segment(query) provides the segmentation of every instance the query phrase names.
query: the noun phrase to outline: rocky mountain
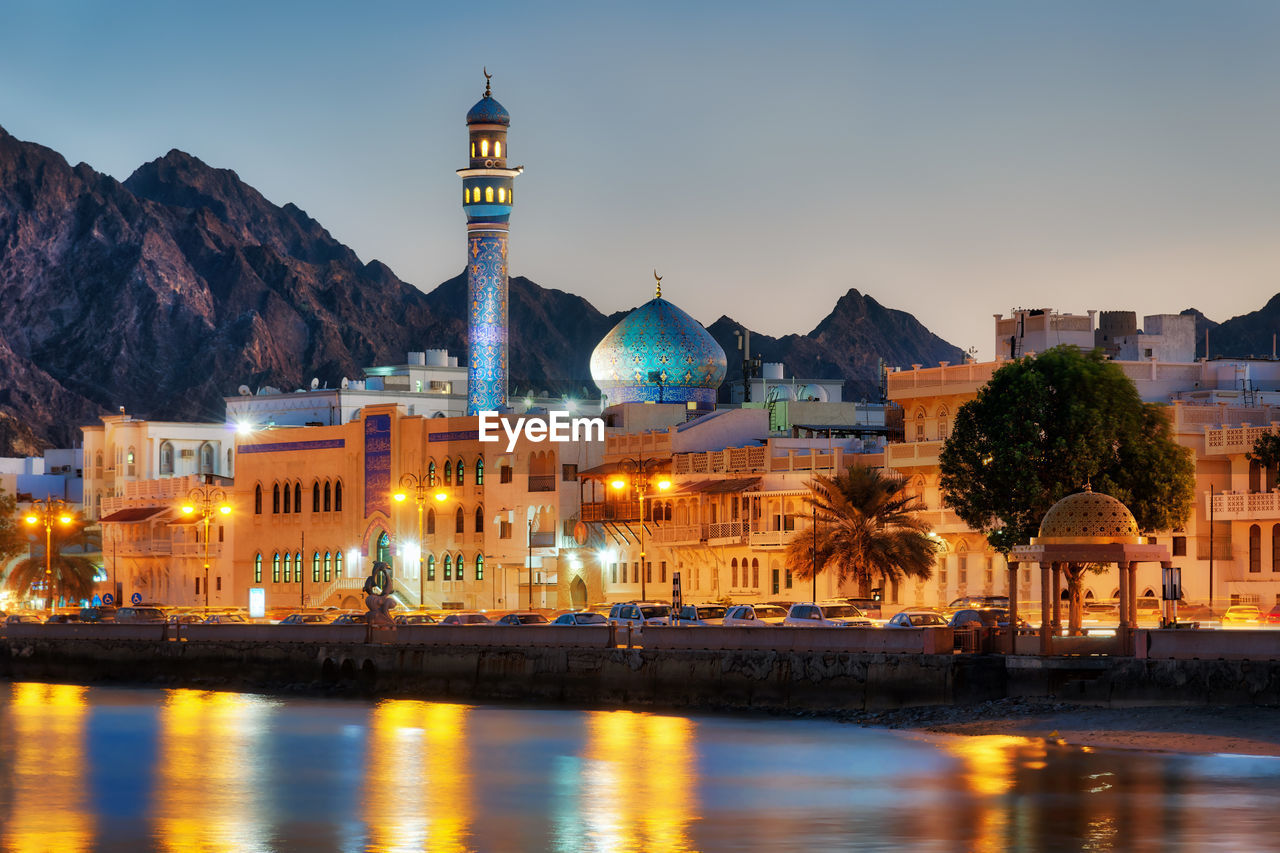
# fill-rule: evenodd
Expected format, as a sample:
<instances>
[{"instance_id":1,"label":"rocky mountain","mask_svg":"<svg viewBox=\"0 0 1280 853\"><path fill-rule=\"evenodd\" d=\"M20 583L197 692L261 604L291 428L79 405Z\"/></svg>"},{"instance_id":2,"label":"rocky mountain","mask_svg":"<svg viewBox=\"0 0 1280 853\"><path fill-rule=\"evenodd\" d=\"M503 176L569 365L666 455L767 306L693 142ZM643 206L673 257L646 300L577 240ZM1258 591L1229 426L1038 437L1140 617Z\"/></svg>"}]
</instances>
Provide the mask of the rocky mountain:
<instances>
[{"instance_id":1,"label":"rocky mountain","mask_svg":"<svg viewBox=\"0 0 1280 853\"><path fill-rule=\"evenodd\" d=\"M70 446L79 439L79 427L120 406L143 417L220 421L224 398L242 384L302 387L314 376L332 385L370 365L402 362L407 351L444 347L465 355L465 276L458 275L426 293L400 279L378 260L365 263L295 204L275 205L229 170L214 168L177 149L141 167L123 183L0 130L0 300L6 308L0 317L0 455L27 455L44 446ZM860 396L874 393L878 357L898 366L961 359L961 351L934 337L906 312L892 311L852 289L811 333L777 338L753 335L753 351L805 378L844 378ZM623 314L604 315L583 298L518 277L511 279L512 385L520 391L591 392L588 367L591 349ZM711 326L739 376L732 321L725 316Z\"/></svg>"},{"instance_id":2,"label":"rocky mountain","mask_svg":"<svg viewBox=\"0 0 1280 853\"><path fill-rule=\"evenodd\" d=\"M1209 328L1209 349L1214 357L1271 358L1276 346L1274 336L1280 332L1280 293L1272 297L1260 310L1234 317L1221 323L1206 320L1203 327L1200 321L1203 316L1192 308L1182 313L1194 312L1197 316L1197 356L1204 356L1204 329Z\"/></svg>"}]
</instances>

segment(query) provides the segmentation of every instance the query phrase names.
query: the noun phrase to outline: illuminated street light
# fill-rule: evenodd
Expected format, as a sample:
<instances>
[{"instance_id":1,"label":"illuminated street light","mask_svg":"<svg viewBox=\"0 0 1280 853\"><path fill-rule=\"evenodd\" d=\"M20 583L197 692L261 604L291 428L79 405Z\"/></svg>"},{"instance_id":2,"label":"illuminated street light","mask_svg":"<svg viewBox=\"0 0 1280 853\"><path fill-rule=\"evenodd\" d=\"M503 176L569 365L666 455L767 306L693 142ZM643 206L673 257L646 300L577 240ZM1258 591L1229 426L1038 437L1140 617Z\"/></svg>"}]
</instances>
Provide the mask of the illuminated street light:
<instances>
[{"instance_id":1,"label":"illuminated street light","mask_svg":"<svg viewBox=\"0 0 1280 853\"><path fill-rule=\"evenodd\" d=\"M52 545L52 532L55 522L64 527L68 526L75 520L65 501L57 498L51 498L47 500L39 499L32 501L32 508L25 517L25 523L32 527L43 524L46 532L45 564L45 577L47 608L52 614L53 606Z\"/></svg>"},{"instance_id":2,"label":"illuminated street light","mask_svg":"<svg viewBox=\"0 0 1280 853\"><path fill-rule=\"evenodd\" d=\"M657 458L625 458L618 463L629 479L618 476L609 482L613 489L620 491L631 485L639 503L640 527L640 564L641 600L647 600L647 584L648 568L645 551L645 524L644 505L645 497L650 486L650 469L657 466L665 460ZM672 482L669 477L662 476L652 482L659 492L666 492L671 488Z\"/></svg>"},{"instance_id":3,"label":"illuminated street light","mask_svg":"<svg viewBox=\"0 0 1280 853\"><path fill-rule=\"evenodd\" d=\"M422 555L427 549L423 540L423 514L424 506L429 498L440 504L448 500L449 494L442 490L437 490L433 493L427 493L431 485L431 478L420 473L409 473L403 475L399 482L401 489L392 495L395 501L402 503L412 498L417 508L418 544L418 571L420 583L419 608L425 605L425 574Z\"/></svg>"},{"instance_id":4,"label":"illuminated street light","mask_svg":"<svg viewBox=\"0 0 1280 853\"><path fill-rule=\"evenodd\" d=\"M209 577L210 565L210 522L215 513L229 515L231 511L227 494L222 488L207 484L192 488L188 495L188 502L181 507L181 511L185 516L199 516L203 526L204 548L204 584L205 604L206 610L210 603Z\"/></svg>"}]
</instances>

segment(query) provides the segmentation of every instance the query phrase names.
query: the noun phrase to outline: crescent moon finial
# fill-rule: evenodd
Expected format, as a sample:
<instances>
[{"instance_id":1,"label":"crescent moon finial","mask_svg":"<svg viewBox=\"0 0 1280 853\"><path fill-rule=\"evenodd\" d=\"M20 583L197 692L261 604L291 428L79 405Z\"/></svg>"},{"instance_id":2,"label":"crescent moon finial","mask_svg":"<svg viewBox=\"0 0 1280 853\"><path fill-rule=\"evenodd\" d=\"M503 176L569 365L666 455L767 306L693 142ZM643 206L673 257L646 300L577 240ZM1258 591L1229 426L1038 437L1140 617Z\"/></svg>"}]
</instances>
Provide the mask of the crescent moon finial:
<instances>
[{"instance_id":1,"label":"crescent moon finial","mask_svg":"<svg viewBox=\"0 0 1280 853\"><path fill-rule=\"evenodd\" d=\"M656 293L655 298L661 298L661 288L662 276L658 275L656 269L654 269L654 276L656 283Z\"/></svg>"},{"instance_id":2,"label":"crescent moon finial","mask_svg":"<svg viewBox=\"0 0 1280 853\"><path fill-rule=\"evenodd\" d=\"M490 82L492 75L488 74L486 65L483 69L483 73L485 77L486 81L486 87L484 97L491 97Z\"/></svg>"}]
</instances>

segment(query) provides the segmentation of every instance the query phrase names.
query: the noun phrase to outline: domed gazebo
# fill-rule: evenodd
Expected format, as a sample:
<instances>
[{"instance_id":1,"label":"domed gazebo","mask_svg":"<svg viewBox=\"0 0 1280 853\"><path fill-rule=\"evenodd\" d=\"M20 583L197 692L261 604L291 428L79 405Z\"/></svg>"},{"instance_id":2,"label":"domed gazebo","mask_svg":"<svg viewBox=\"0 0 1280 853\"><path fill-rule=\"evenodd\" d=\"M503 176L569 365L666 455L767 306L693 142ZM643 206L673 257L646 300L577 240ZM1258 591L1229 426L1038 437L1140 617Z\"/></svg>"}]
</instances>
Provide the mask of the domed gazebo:
<instances>
[{"instance_id":1,"label":"domed gazebo","mask_svg":"<svg viewBox=\"0 0 1280 853\"><path fill-rule=\"evenodd\" d=\"M1088 485L1083 491L1067 496L1053 505L1042 520L1038 535L1027 546L1014 546L1008 560L1010 589L1016 589L1016 573L1020 563L1038 563L1041 569L1041 607L1040 654L1053 654L1053 641L1061 626L1060 611L1062 574L1066 572L1070 591L1069 622L1072 635L1079 632L1081 623L1080 574L1091 564L1115 564L1119 571L1119 627L1117 634L1121 653L1132 654L1132 629L1136 624L1136 567L1139 562L1159 562L1163 568L1173 565L1168 550L1165 546L1144 544L1134 516L1122 502L1108 495L1093 492ZM1011 624L1017 624L1016 596L1010 596ZM1016 633L1011 631L1010 654L1016 650Z\"/></svg>"}]
</instances>

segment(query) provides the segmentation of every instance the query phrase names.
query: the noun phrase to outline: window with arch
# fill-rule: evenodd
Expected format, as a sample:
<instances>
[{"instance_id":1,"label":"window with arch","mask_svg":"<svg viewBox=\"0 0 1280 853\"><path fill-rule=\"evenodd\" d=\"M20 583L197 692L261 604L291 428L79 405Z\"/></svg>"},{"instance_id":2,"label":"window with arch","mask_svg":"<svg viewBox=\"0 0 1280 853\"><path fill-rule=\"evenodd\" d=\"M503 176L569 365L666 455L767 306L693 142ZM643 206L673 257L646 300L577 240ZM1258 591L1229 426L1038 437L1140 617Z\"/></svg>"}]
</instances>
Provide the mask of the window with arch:
<instances>
[{"instance_id":1,"label":"window with arch","mask_svg":"<svg viewBox=\"0 0 1280 853\"><path fill-rule=\"evenodd\" d=\"M126 472L127 476L136 476L136 456L134 447L129 447L126 456Z\"/></svg>"},{"instance_id":2,"label":"window with arch","mask_svg":"<svg viewBox=\"0 0 1280 853\"><path fill-rule=\"evenodd\" d=\"M292 557L287 551L284 557L284 583L292 583L293 564Z\"/></svg>"},{"instance_id":3,"label":"window with arch","mask_svg":"<svg viewBox=\"0 0 1280 853\"><path fill-rule=\"evenodd\" d=\"M102 478L104 474L104 469L103 452L97 451L95 458L95 462L94 466L95 470L95 477Z\"/></svg>"},{"instance_id":4,"label":"window with arch","mask_svg":"<svg viewBox=\"0 0 1280 853\"><path fill-rule=\"evenodd\" d=\"M160 445L159 454L159 473L172 475L174 472L174 448L171 442L165 441Z\"/></svg>"},{"instance_id":5,"label":"window with arch","mask_svg":"<svg viewBox=\"0 0 1280 853\"><path fill-rule=\"evenodd\" d=\"M1261 570L1261 529L1259 525L1255 524L1250 526L1249 531L1249 540L1248 571L1251 573L1259 573Z\"/></svg>"},{"instance_id":6,"label":"window with arch","mask_svg":"<svg viewBox=\"0 0 1280 853\"><path fill-rule=\"evenodd\" d=\"M273 554L272 565L272 577L273 583L281 583L281 559L280 554L277 552Z\"/></svg>"},{"instance_id":7,"label":"window with arch","mask_svg":"<svg viewBox=\"0 0 1280 853\"><path fill-rule=\"evenodd\" d=\"M332 569L331 552L326 551L324 555L324 581L327 583L331 581L332 573L331 575Z\"/></svg>"},{"instance_id":8,"label":"window with arch","mask_svg":"<svg viewBox=\"0 0 1280 853\"><path fill-rule=\"evenodd\" d=\"M494 140L494 156L499 158L503 156L502 151L503 143L499 140Z\"/></svg>"},{"instance_id":9,"label":"window with arch","mask_svg":"<svg viewBox=\"0 0 1280 853\"><path fill-rule=\"evenodd\" d=\"M384 529L380 534L377 539L375 551L375 560L391 564L391 554L389 534Z\"/></svg>"},{"instance_id":10,"label":"window with arch","mask_svg":"<svg viewBox=\"0 0 1280 853\"><path fill-rule=\"evenodd\" d=\"M483 485L484 481L484 460L482 456L477 457L475 469L475 485Z\"/></svg>"},{"instance_id":11,"label":"window with arch","mask_svg":"<svg viewBox=\"0 0 1280 853\"><path fill-rule=\"evenodd\" d=\"M342 550L335 553L335 578L341 578L343 575L343 566L344 558Z\"/></svg>"},{"instance_id":12,"label":"window with arch","mask_svg":"<svg viewBox=\"0 0 1280 853\"><path fill-rule=\"evenodd\" d=\"M1272 572L1280 572L1280 524L1274 524L1272 530Z\"/></svg>"},{"instance_id":13,"label":"window with arch","mask_svg":"<svg viewBox=\"0 0 1280 853\"><path fill-rule=\"evenodd\" d=\"M294 504L296 513L301 513L303 504L302 501L302 496L301 483L297 481L294 485Z\"/></svg>"},{"instance_id":14,"label":"window with arch","mask_svg":"<svg viewBox=\"0 0 1280 853\"><path fill-rule=\"evenodd\" d=\"M457 486L461 486L465 485L465 464L463 459L459 458L456 463L455 470L455 478Z\"/></svg>"},{"instance_id":15,"label":"window with arch","mask_svg":"<svg viewBox=\"0 0 1280 853\"><path fill-rule=\"evenodd\" d=\"M302 582L304 577L303 573L304 571L303 554L300 552L295 552L295 573L296 581L300 583Z\"/></svg>"},{"instance_id":16,"label":"window with arch","mask_svg":"<svg viewBox=\"0 0 1280 853\"><path fill-rule=\"evenodd\" d=\"M477 553L475 560L475 580L480 581L484 580L484 558L482 553Z\"/></svg>"},{"instance_id":17,"label":"window with arch","mask_svg":"<svg viewBox=\"0 0 1280 853\"><path fill-rule=\"evenodd\" d=\"M435 557L432 553L427 556L426 569L426 580L431 581L435 581L436 577L435 564Z\"/></svg>"},{"instance_id":18,"label":"window with arch","mask_svg":"<svg viewBox=\"0 0 1280 853\"><path fill-rule=\"evenodd\" d=\"M286 483L283 489L283 514L291 514L291 500L292 490L290 485Z\"/></svg>"},{"instance_id":19,"label":"window with arch","mask_svg":"<svg viewBox=\"0 0 1280 853\"><path fill-rule=\"evenodd\" d=\"M506 203L506 191L504 187L498 187L498 203Z\"/></svg>"},{"instance_id":20,"label":"window with arch","mask_svg":"<svg viewBox=\"0 0 1280 853\"><path fill-rule=\"evenodd\" d=\"M433 459L428 463L427 472L427 483L428 487L436 486L436 465Z\"/></svg>"},{"instance_id":21,"label":"window with arch","mask_svg":"<svg viewBox=\"0 0 1280 853\"><path fill-rule=\"evenodd\" d=\"M488 157L490 149L490 143L488 139L481 139L480 143L481 157Z\"/></svg>"},{"instance_id":22,"label":"window with arch","mask_svg":"<svg viewBox=\"0 0 1280 853\"><path fill-rule=\"evenodd\" d=\"M334 511L338 512L342 511L342 484L340 480L334 483Z\"/></svg>"},{"instance_id":23,"label":"window with arch","mask_svg":"<svg viewBox=\"0 0 1280 853\"><path fill-rule=\"evenodd\" d=\"M443 566L443 580L448 581L452 580L452 562L451 555L446 553L444 557Z\"/></svg>"},{"instance_id":24,"label":"window with arch","mask_svg":"<svg viewBox=\"0 0 1280 853\"><path fill-rule=\"evenodd\" d=\"M485 187L485 199L486 203L492 203L494 199L494 194L492 185Z\"/></svg>"},{"instance_id":25,"label":"window with arch","mask_svg":"<svg viewBox=\"0 0 1280 853\"><path fill-rule=\"evenodd\" d=\"M320 582L321 574L321 557L318 551L313 552L312 567L312 580L317 583Z\"/></svg>"},{"instance_id":26,"label":"window with arch","mask_svg":"<svg viewBox=\"0 0 1280 853\"><path fill-rule=\"evenodd\" d=\"M255 584L261 584L262 580L263 558L261 553L257 553L255 556L254 565L254 580Z\"/></svg>"},{"instance_id":27,"label":"window with arch","mask_svg":"<svg viewBox=\"0 0 1280 853\"><path fill-rule=\"evenodd\" d=\"M321 490L319 480L313 482L312 495L312 512L317 513L321 511Z\"/></svg>"},{"instance_id":28,"label":"window with arch","mask_svg":"<svg viewBox=\"0 0 1280 853\"><path fill-rule=\"evenodd\" d=\"M752 574L752 586L758 589L760 585L759 576L759 562L757 558L752 558L751 564Z\"/></svg>"},{"instance_id":29,"label":"window with arch","mask_svg":"<svg viewBox=\"0 0 1280 853\"><path fill-rule=\"evenodd\" d=\"M736 557L731 560L731 588L739 588L738 577L738 561Z\"/></svg>"},{"instance_id":30,"label":"window with arch","mask_svg":"<svg viewBox=\"0 0 1280 853\"><path fill-rule=\"evenodd\" d=\"M446 460L443 467L443 482L445 486L452 486L452 464L450 460Z\"/></svg>"},{"instance_id":31,"label":"window with arch","mask_svg":"<svg viewBox=\"0 0 1280 853\"><path fill-rule=\"evenodd\" d=\"M435 534L436 520L436 516L434 508L428 507L426 515L426 534Z\"/></svg>"},{"instance_id":32,"label":"window with arch","mask_svg":"<svg viewBox=\"0 0 1280 853\"><path fill-rule=\"evenodd\" d=\"M331 484L327 479L323 486L323 512L329 512L332 506L331 497Z\"/></svg>"},{"instance_id":33,"label":"window with arch","mask_svg":"<svg viewBox=\"0 0 1280 853\"><path fill-rule=\"evenodd\" d=\"M200 453L201 473L210 474L215 473L214 469L215 465L214 450L212 444L206 443L201 448Z\"/></svg>"},{"instance_id":34,"label":"window with arch","mask_svg":"<svg viewBox=\"0 0 1280 853\"><path fill-rule=\"evenodd\" d=\"M465 516L462 507L458 507L455 514L455 533L460 534L464 533Z\"/></svg>"},{"instance_id":35,"label":"window with arch","mask_svg":"<svg viewBox=\"0 0 1280 853\"><path fill-rule=\"evenodd\" d=\"M273 484L272 514L278 514L281 510L281 492L280 485L278 482Z\"/></svg>"},{"instance_id":36,"label":"window with arch","mask_svg":"<svg viewBox=\"0 0 1280 853\"><path fill-rule=\"evenodd\" d=\"M254 492L254 515L262 515L263 496L261 484L256 484Z\"/></svg>"},{"instance_id":37,"label":"window with arch","mask_svg":"<svg viewBox=\"0 0 1280 853\"><path fill-rule=\"evenodd\" d=\"M464 558L461 553L457 555L455 563L455 580L461 581L464 580Z\"/></svg>"},{"instance_id":38,"label":"window with arch","mask_svg":"<svg viewBox=\"0 0 1280 853\"><path fill-rule=\"evenodd\" d=\"M464 189L464 204L471 204L471 191L469 187ZM474 156L474 143L473 146L473 152L472 156Z\"/></svg>"},{"instance_id":39,"label":"window with arch","mask_svg":"<svg viewBox=\"0 0 1280 853\"><path fill-rule=\"evenodd\" d=\"M483 508L482 506L478 506L475 511L474 520L476 533L482 533L484 530L484 519Z\"/></svg>"},{"instance_id":40,"label":"window with arch","mask_svg":"<svg viewBox=\"0 0 1280 853\"><path fill-rule=\"evenodd\" d=\"M937 426L938 440L946 440L949 436L949 427L950 423L949 410L945 405L939 408L937 417L938 421Z\"/></svg>"}]
</instances>

